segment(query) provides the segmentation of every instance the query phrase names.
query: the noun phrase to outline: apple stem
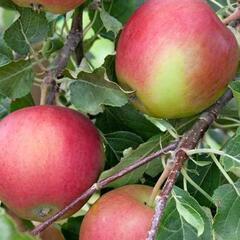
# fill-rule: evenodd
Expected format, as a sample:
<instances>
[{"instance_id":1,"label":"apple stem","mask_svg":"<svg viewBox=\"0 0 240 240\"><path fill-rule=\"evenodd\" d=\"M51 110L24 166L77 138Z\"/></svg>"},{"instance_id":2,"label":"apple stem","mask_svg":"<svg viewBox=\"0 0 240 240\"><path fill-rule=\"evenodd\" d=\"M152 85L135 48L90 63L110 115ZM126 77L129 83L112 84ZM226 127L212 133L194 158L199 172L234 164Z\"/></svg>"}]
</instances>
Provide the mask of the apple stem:
<instances>
[{"instance_id":1,"label":"apple stem","mask_svg":"<svg viewBox=\"0 0 240 240\"><path fill-rule=\"evenodd\" d=\"M160 191L161 188L166 179L168 178L169 174L170 173L173 166L173 162L172 161L168 161L168 162L161 175L154 187L152 191L152 193L147 204L149 207L153 208L155 205L155 201L157 196L159 195Z\"/></svg>"}]
</instances>

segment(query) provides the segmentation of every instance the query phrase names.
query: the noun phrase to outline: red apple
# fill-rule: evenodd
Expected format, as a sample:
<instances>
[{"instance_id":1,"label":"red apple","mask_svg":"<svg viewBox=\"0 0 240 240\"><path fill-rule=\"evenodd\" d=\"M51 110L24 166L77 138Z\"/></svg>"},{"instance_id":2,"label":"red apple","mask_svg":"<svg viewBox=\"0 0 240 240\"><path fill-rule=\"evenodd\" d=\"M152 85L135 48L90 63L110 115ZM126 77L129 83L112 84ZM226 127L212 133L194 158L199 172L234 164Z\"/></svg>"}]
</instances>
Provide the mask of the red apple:
<instances>
[{"instance_id":1,"label":"red apple","mask_svg":"<svg viewBox=\"0 0 240 240\"><path fill-rule=\"evenodd\" d=\"M85 0L63 0L65 1L57 0L12 0L13 2L22 7L27 7L38 8L41 10L50 11L48 12L57 13L64 13L69 11L73 9L82 4Z\"/></svg>"},{"instance_id":2,"label":"red apple","mask_svg":"<svg viewBox=\"0 0 240 240\"><path fill-rule=\"evenodd\" d=\"M43 240L65 240L65 239L63 235L59 229L58 230L57 226L52 225L50 226L42 232L40 234L40 239Z\"/></svg>"},{"instance_id":3,"label":"red apple","mask_svg":"<svg viewBox=\"0 0 240 240\"><path fill-rule=\"evenodd\" d=\"M94 204L85 217L82 223L80 231L80 240L145 240L151 225L152 218L155 210L146 205L150 197L152 191L152 187L141 185L128 185L112 191L104 195Z\"/></svg>"},{"instance_id":4,"label":"red apple","mask_svg":"<svg viewBox=\"0 0 240 240\"><path fill-rule=\"evenodd\" d=\"M104 157L102 143L98 132L90 120L81 114L75 111L66 108L53 106L37 106L23 109L15 112L9 115L0 122L0 174L1 178L0 185L0 199L13 211L18 215L23 218L39 221L43 221L61 209L82 193L96 181L104 163ZM85 202L83 200L74 211L78 210Z\"/></svg>"},{"instance_id":5,"label":"red apple","mask_svg":"<svg viewBox=\"0 0 240 240\"><path fill-rule=\"evenodd\" d=\"M237 69L239 52L237 42L233 35L219 19L204 0L148 0L137 10L123 30L117 47L116 66L116 71L118 79L122 86L135 90L137 99L135 100L135 104L138 108L152 116L167 118L175 118L191 116L200 112L213 104L226 88L228 84L234 77Z\"/></svg>"}]
</instances>

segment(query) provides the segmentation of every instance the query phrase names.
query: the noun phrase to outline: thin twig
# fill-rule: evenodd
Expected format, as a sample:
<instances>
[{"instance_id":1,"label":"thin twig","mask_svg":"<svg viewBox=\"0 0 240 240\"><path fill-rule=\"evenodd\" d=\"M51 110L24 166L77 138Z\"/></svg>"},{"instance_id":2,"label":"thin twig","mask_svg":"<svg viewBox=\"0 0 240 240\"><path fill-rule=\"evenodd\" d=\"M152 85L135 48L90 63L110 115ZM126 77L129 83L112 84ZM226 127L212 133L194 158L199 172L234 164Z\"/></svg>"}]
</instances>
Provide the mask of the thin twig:
<instances>
[{"instance_id":1,"label":"thin twig","mask_svg":"<svg viewBox=\"0 0 240 240\"><path fill-rule=\"evenodd\" d=\"M49 91L49 93L47 97L47 104L54 104L56 95L58 91L58 86L56 82L56 79L61 77L68 63L68 61L70 57L74 52L78 46L82 38L83 34L82 27L81 28L82 18L82 11L83 11L82 7L80 7L75 10L72 24L71 29L66 42L64 46L56 58L53 65L54 65L54 69L53 70L49 72L48 76L44 80L44 84L48 85ZM51 78L51 80L49 83L49 78Z\"/></svg>"},{"instance_id":2,"label":"thin twig","mask_svg":"<svg viewBox=\"0 0 240 240\"><path fill-rule=\"evenodd\" d=\"M136 169L146 164L160 156L175 150L179 142L175 142L160 150L146 157L140 159L131 165L127 167L121 171L105 179L101 180L94 184L88 189L80 196L63 209L54 215L44 222L40 224L32 231L32 235L37 235L45 229L50 225L60 218L66 213L78 205L78 203L87 198L97 191L102 189L108 185L112 182L118 179Z\"/></svg>"},{"instance_id":3,"label":"thin twig","mask_svg":"<svg viewBox=\"0 0 240 240\"><path fill-rule=\"evenodd\" d=\"M180 142L175 152L174 165L162 190L159 197L157 199L156 204L155 213L153 217L151 229L148 234L147 240L155 240L157 236L158 228L164 212L167 202L170 197L171 192L174 186L178 176L180 173L184 163L188 158L186 150L190 150L195 148L205 133L211 125L217 118L221 110L233 97L232 93L229 89L214 105L201 115L199 119L189 131L185 133Z\"/></svg>"}]
</instances>

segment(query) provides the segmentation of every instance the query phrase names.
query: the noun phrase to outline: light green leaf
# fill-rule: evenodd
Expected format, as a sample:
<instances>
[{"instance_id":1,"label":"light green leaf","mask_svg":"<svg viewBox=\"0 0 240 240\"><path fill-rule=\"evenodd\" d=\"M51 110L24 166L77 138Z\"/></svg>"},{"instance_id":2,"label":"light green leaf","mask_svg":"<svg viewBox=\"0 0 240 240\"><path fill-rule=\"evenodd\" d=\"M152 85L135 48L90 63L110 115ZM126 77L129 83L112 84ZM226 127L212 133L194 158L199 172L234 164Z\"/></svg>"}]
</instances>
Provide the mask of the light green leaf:
<instances>
[{"instance_id":1,"label":"light green leaf","mask_svg":"<svg viewBox=\"0 0 240 240\"><path fill-rule=\"evenodd\" d=\"M73 105L81 111L87 113L94 115L99 114L97 113L103 112L104 105L118 107L120 107L128 103L128 98L126 94L122 91L116 83L107 80L106 74L104 68L100 68L91 73L81 72L78 76L79 80L73 81L70 85L70 89L71 101Z\"/></svg>"},{"instance_id":2,"label":"light green leaf","mask_svg":"<svg viewBox=\"0 0 240 240\"><path fill-rule=\"evenodd\" d=\"M26 234L22 234L17 231L16 226L10 218L10 217L6 215L5 210L2 208L0 208L0 239L3 240L31 240L36 239Z\"/></svg>"},{"instance_id":3,"label":"light green leaf","mask_svg":"<svg viewBox=\"0 0 240 240\"><path fill-rule=\"evenodd\" d=\"M112 31L114 33L115 37L117 36L119 32L122 28L122 23L118 21L115 17L111 16L109 13L102 9L101 9L100 13L100 17L103 23L103 24L107 31Z\"/></svg>"},{"instance_id":4,"label":"light green leaf","mask_svg":"<svg viewBox=\"0 0 240 240\"><path fill-rule=\"evenodd\" d=\"M178 138L179 136L176 130L171 124L171 123L163 119L155 118L148 115L145 115L145 117L157 127L163 132L164 132L168 131L173 138Z\"/></svg>"}]
</instances>

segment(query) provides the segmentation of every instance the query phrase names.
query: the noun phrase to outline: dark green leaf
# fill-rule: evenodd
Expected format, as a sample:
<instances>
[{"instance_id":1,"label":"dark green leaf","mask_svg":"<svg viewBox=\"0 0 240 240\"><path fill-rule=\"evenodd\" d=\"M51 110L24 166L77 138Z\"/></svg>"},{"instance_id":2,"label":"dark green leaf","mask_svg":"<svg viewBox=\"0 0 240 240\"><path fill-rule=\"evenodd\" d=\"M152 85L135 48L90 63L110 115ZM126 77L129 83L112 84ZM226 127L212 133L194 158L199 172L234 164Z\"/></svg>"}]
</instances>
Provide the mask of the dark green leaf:
<instances>
[{"instance_id":1,"label":"dark green leaf","mask_svg":"<svg viewBox=\"0 0 240 240\"><path fill-rule=\"evenodd\" d=\"M216 239L233 240L239 240L240 232L240 226L239 228L240 220L240 194L238 195L235 190L231 185L227 184L226 185L220 186L215 192L213 196L215 202L217 207L217 213L214 219L214 224L213 226L215 231L216 237ZM239 193L240 191L240 182L236 183L236 185Z\"/></svg>"},{"instance_id":2,"label":"dark green leaf","mask_svg":"<svg viewBox=\"0 0 240 240\"><path fill-rule=\"evenodd\" d=\"M3 95L13 99L16 98L20 98L28 94L31 90L32 84L34 77L32 69L32 66L30 61L26 61L22 60L17 62L13 62L0 68L0 93Z\"/></svg>"},{"instance_id":3,"label":"dark green leaf","mask_svg":"<svg viewBox=\"0 0 240 240\"><path fill-rule=\"evenodd\" d=\"M240 128L239 128L236 133L227 143L224 148L224 152L229 155L233 156L237 159L235 160L226 156L222 156L221 159L222 164L223 164L226 171L230 171L234 173L236 176L240 177Z\"/></svg>"},{"instance_id":4,"label":"dark green leaf","mask_svg":"<svg viewBox=\"0 0 240 240\"><path fill-rule=\"evenodd\" d=\"M188 193L179 188L175 187L174 189L174 193L177 197L179 202L184 206L188 206L185 213L185 209L181 209L181 214L177 211L176 202L172 196L165 210L163 219L162 219L157 239L160 240L164 239L165 240L213 240L212 231L212 227L211 221L202 208L195 199L191 197ZM191 209L191 213L195 214L190 214L194 219L204 224L204 230L202 235L198 237L198 231L190 224L185 220L189 214L189 209Z\"/></svg>"},{"instance_id":5,"label":"dark green leaf","mask_svg":"<svg viewBox=\"0 0 240 240\"><path fill-rule=\"evenodd\" d=\"M33 11L29 8L20 8L20 16L15 23L12 24L6 31L4 35L5 42L15 51L20 54L25 55L29 53L31 43L32 44L37 43L43 40L47 36L49 29L49 25L44 13L37 13Z\"/></svg>"}]
</instances>

